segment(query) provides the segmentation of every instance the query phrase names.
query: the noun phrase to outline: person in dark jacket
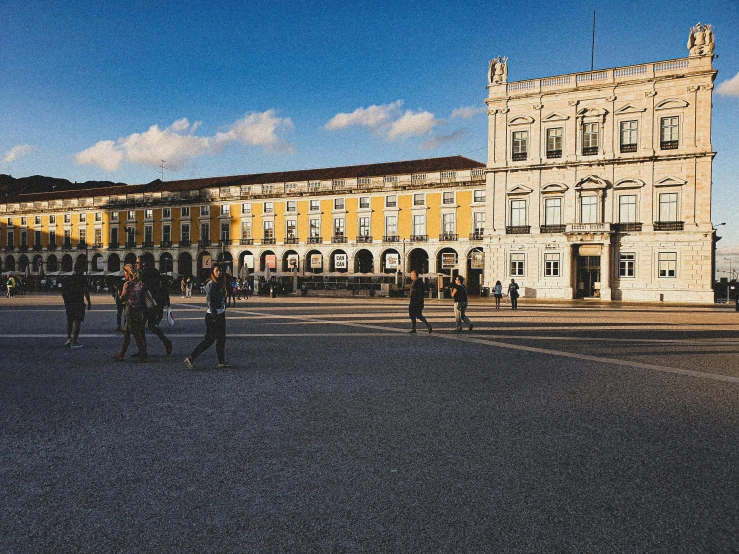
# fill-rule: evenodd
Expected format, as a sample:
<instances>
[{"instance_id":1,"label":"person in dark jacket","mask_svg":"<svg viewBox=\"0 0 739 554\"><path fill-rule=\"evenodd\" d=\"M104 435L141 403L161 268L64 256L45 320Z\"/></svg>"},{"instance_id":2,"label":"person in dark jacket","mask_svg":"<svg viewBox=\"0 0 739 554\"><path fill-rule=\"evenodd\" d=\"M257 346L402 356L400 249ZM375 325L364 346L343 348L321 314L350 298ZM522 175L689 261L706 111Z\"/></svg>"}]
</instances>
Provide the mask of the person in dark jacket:
<instances>
[{"instance_id":1,"label":"person in dark jacket","mask_svg":"<svg viewBox=\"0 0 739 554\"><path fill-rule=\"evenodd\" d=\"M151 309L145 309L144 314L144 323L147 328L160 339L164 346L168 355L172 353L172 341L167 338L159 326L163 318L164 308L169 305L169 298L168 291L162 285L162 281L160 273L152 264L152 260L147 257L138 256L136 260L138 275L145 288L150 292L156 303L155 307Z\"/></svg>"},{"instance_id":2,"label":"person in dark jacket","mask_svg":"<svg viewBox=\"0 0 739 554\"><path fill-rule=\"evenodd\" d=\"M454 308L456 327L456 332L462 332L462 321L468 326L469 331L473 331L473 324L465 314L468 303L468 296L466 287L464 285L464 278L459 275L455 279L455 283L452 287L451 293L454 303Z\"/></svg>"},{"instance_id":3,"label":"person in dark jacket","mask_svg":"<svg viewBox=\"0 0 739 554\"><path fill-rule=\"evenodd\" d=\"M81 325L85 318L85 301L86 299L88 311L92 309L87 279L84 273L86 266L86 260L80 259L75 264L73 274L64 279L62 287L62 292L67 318L67 340L64 345L65 347L78 348L83 347L78 341Z\"/></svg>"},{"instance_id":4,"label":"person in dark jacket","mask_svg":"<svg viewBox=\"0 0 739 554\"><path fill-rule=\"evenodd\" d=\"M517 302L519 295L519 286L514 279L511 279L511 282L508 287L508 294L511 300L512 308L513 310L517 310Z\"/></svg>"},{"instance_id":5,"label":"person in dark jacket","mask_svg":"<svg viewBox=\"0 0 739 554\"><path fill-rule=\"evenodd\" d=\"M410 290L409 316L412 323L412 329L409 333L416 333L416 321L418 319L426 325L429 333L432 333L432 327L423 315L424 303L426 288L424 282L418 278L418 273L416 270L412 270L410 274L412 280Z\"/></svg>"}]
</instances>

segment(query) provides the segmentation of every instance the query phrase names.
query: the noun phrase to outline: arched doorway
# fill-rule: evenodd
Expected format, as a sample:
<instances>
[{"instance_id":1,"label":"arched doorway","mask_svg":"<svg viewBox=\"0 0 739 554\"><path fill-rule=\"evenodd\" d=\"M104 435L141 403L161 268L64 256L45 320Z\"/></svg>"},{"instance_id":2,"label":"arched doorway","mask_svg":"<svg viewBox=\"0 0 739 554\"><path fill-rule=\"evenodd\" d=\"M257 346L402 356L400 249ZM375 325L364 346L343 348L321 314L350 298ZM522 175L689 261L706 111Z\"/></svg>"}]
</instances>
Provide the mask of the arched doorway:
<instances>
[{"instance_id":1,"label":"arched doorway","mask_svg":"<svg viewBox=\"0 0 739 554\"><path fill-rule=\"evenodd\" d=\"M199 282L205 282L209 279L213 261L212 256L208 251L203 251L198 254L197 265L197 278Z\"/></svg>"},{"instance_id":2,"label":"arched doorway","mask_svg":"<svg viewBox=\"0 0 739 554\"><path fill-rule=\"evenodd\" d=\"M291 272L295 270L299 270L299 254L294 250L288 250L283 254L282 263L282 271L287 273Z\"/></svg>"},{"instance_id":3,"label":"arched doorway","mask_svg":"<svg viewBox=\"0 0 739 554\"><path fill-rule=\"evenodd\" d=\"M110 254L108 260L108 272L116 272L120 271L121 267L120 257L116 254Z\"/></svg>"},{"instance_id":4,"label":"arched doorway","mask_svg":"<svg viewBox=\"0 0 739 554\"><path fill-rule=\"evenodd\" d=\"M466 283L468 291L473 294L480 294L483 279L484 257L484 252L482 247L478 247L471 249L467 255L467 279Z\"/></svg>"},{"instance_id":5,"label":"arched doorway","mask_svg":"<svg viewBox=\"0 0 739 554\"><path fill-rule=\"evenodd\" d=\"M177 272L184 277L190 277L193 275L192 264L192 258L191 254L187 252L182 252L178 257L178 268Z\"/></svg>"},{"instance_id":6,"label":"arched doorway","mask_svg":"<svg viewBox=\"0 0 739 554\"><path fill-rule=\"evenodd\" d=\"M62 256L61 265L61 271L69 273L73 271L73 267L74 263L71 255L67 254Z\"/></svg>"},{"instance_id":7,"label":"arched doorway","mask_svg":"<svg viewBox=\"0 0 739 554\"><path fill-rule=\"evenodd\" d=\"M304 272L311 272L315 274L323 273L323 254L318 250L311 250L306 254L304 262Z\"/></svg>"},{"instance_id":8,"label":"arched doorway","mask_svg":"<svg viewBox=\"0 0 739 554\"><path fill-rule=\"evenodd\" d=\"M412 270L416 270L420 274L425 274L429 273L429 257L427 252L421 248L414 248L408 255L408 264L405 273L409 274Z\"/></svg>"},{"instance_id":9,"label":"arched doorway","mask_svg":"<svg viewBox=\"0 0 739 554\"><path fill-rule=\"evenodd\" d=\"M94 254L92 260L91 271L104 271L104 262L102 254Z\"/></svg>"},{"instance_id":10,"label":"arched doorway","mask_svg":"<svg viewBox=\"0 0 739 554\"><path fill-rule=\"evenodd\" d=\"M348 257L347 253L343 250L338 249L333 251L330 255L329 260L329 271L332 272L344 273L348 273Z\"/></svg>"},{"instance_id":11,"label":"arched doorway","mask_svg":"<svg viewBox=\"0 0 739 554\"><path fill-rule=\"evenodd\" d=\"M32 271L35 273L40 273L43 268L43 257L39 254L38 254L33 257L32 264Z\"/></svg>"},{"instance_id":12,"label":"arched doorway","mask_svg":"<svg viewBox=\"0 0 739 554\"><path fill-rule=\"evenodd\" d=\"M24 254L20 256L18 264L18 271L25 273L29 268L29 259L27 255Z\"/></svg>"},{"instance_id":13,"label":"arched doorway","mask_svg":"<svg viewBox=\"0 0 739 554\"><path fill-rule=\"evenodd\" d=\"M233 267L233 257L231 253L227 251L223 251L218 253L217 259L218 263L222 263L228 266L226 270L228 274L233 275L234 268Z\"/></svg>"},{"instance_id":14,"label":"arched doorway","mask_svg":"<svg viewBox=\"0 0 739 554\"><path fill-rule=\"evenodd\" d=\"M58 267L58 261L57 257L53 254L48 256L46 263L46 270L48 273L52 272L56 272L59 270Z\"/></svg>"},{"instance_id":15,"label":"arched doorway","mask_svg":"<svg viewBox=\"0 0 739 554\"><path fill-rule=\"evenodd\" d=\"M173 272L173 257L170 253L166 252L161 254L159 261L159 270L161 274L166 274L171 275Z\"/></svg>"},{"instance_id":16,"label":"arched doorway","mask_svg":"<svg viewBox=\"0 0 739 554\"><path fill-rule=\"evenodd\" d=\"M459 257L457 252L452 248L442 248L437 254L435 268L436 272L442 275L438 284L439 288L442 289L448 290L448 287L452 285L454 279L459 272ZM450 296L450 293L446 292L444 293Z\"/></svg>"},{"instance_id":17,"label":"arched doorway","mask_svg":"<svg viewBox=\"0 0 739 554\"><path fill-rule=\"evenodd\" d=\"M77 257L75 264L79 264L84 267L84 271L85 273L89 270L88 265L88 259L86 254L79 254Z\"/></svg>"},{"instance_id":18,"label":"arched doorway","mask_svg":"<svg viewBox=\"0 0 739 554\"><path fill-rule=\"evenodd\" d=\"M361 249L355 254L354 261L354 273L374 273L374 262L372 253L366 249Z\"/></svg>"},{"instance_id":19,"label":"arched doorway","mask_svg":"<svg viewBox=\"0 0 739 554\"><path fill-rule=\"evenodd\" d=\"M8 255L5 259L5 264L4 271L10 272L11 271L15 271L15 259L12 255Z\"/></svg>"},{"instance_id":20,"label":"arched doorway","mask_svg":"<svg viewBox=\"0 0 739 554\"><path fill-rule=\"evenodd\" d=\"M136 254L132 253L127 253L124 259L124 265L132 265L135 269Z\"/></svg>"},{"instance_id":21,"label":"arched doorway","mask_svg":"<svg viewBox=\"0 0 739 554\"><path fill-rule=\"evenodd\" d=\"M381 255L381 264L380 273L394 274L399 273L401 261L399 252L395 249L387 249Z\"/></svg>"}]
</instances>

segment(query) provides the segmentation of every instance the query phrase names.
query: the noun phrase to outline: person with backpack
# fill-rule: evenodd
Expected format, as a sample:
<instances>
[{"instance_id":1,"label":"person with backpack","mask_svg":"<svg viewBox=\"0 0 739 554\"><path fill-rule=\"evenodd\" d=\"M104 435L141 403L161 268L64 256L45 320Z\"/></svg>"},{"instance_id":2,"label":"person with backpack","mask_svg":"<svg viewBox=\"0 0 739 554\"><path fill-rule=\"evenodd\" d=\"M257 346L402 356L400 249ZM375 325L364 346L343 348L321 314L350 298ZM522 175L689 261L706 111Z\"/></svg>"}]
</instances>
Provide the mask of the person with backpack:
<instances>
[{"instance_id":1,"label":"person with backpack","mask_svg":"<svg viewBox=\"0 0 739 554\"><path fill-rule=\"evenodd\" d=\"M88 312L92 308L87 280L84 274L87 263L85 259L79 259L75 264L73 274L65 278L62 283L62 295L64 302L67 319L67 340L63 346L73 348L81 348L82 346L78 341L82 323L85 318L85 301L86 299Z\"/></svg>"},{"instance_id":2,"label":"person with backpack","mask_svg":"<svg viewBox=\"0 0 739 554\"><path fill-rule=\"evenodd\" d=\"M159 325L163 318L165 307L169 306L169 294L165 287L162 286L162 279L160 273L152 264L151 258L139 256L136 260L138 274L145 288L151 295L156 303L155 307L149 308L144 307L144 323L148 330L157 336L165 347L167 355L171 354L173 345L172 341L165 336Z\"/></svg>"},{"instance_id":3,"label":"person with backpack","mask_svg":"<svg viewBox=\"0 0 739 554\"><path fill-rule=\"evenodd\" d=\"M456 332L462 332L462 321L468 326L468 330L472 331L474 326L465 313L468 305L468 296L466 287L464 285L464 277L457 275L455 279L455 283L452 287L451 293L454 304L454 310L456 325Z\"/></svg>"}]
</instances>

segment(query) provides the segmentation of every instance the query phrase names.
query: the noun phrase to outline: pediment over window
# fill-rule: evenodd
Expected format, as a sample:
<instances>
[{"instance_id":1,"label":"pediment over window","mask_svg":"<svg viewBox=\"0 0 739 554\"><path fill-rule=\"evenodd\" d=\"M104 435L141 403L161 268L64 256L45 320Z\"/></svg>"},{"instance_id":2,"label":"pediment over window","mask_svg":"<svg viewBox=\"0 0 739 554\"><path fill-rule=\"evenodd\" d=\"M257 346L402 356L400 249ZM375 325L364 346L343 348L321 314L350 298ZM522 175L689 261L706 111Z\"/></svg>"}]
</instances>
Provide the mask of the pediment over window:
<instances>
[{"instance_id":1,"label":"pediment over window","mask_svg":"<svg viewBox=\"0 0 739 554\"><path fill-rule=\"evenodd\" d=\"M600 108L583 108L577 112L577 117L582 118L605 118L606 114L608 113L606 109Z\"/></svg>"},{"instance_id":2,"label":"pediment over window","mask_svg":"<svg viewBox=\"0 0 739 554\"><path fill-rule=\"evenodd\" d=\"M645 186L645 182L639 179L635 179L627 178L628 179L623 179L614 184L614 189L621 189L640 188Z\"/></svg>"},{"instance_id":3,"label":"pediment over window","mask_svg":"<svg viewBox=\"0 0 739 554\"><path fill-rule=\"evenodd\" d=\"M509 126L524 125L529 125L534 122L534 118L525 116L520 116L512 118L508 123Z\"/></svg>"},{"instance_id":4,"label":"pediment over window","mask_svg":"<svg viewBox=\"0 0 739 554\"><path fill-rule=\"evenodd\" d=\"M563 193L568 190L569 187L567 185L559 183L551 183L544 186L541 190L541 194L552 193Z\"/></svg>"},{"instance_id":5,"label":"pediment over window","mask_svg":"<svg viewBox=\"0 0 739 554\"><path fill-rule=\"evenodd\" d=\"M507 189L507 195L521 195L530 194L534 190L529 187L524 185L514 185Z\"/></svg>"},{"instance_id":6,"label":"pediment over window","mask_svg":"<svg viewBox=\"0 0 739 554\"><path fill-rule=\"evenodd\" d=\"M554 112L543 118L543 122L548 123L546 122L564 121L568 120L569 116L560 113Z\"/></svg>"},{"instance_id":7,"label":"pediment over window","mask_svg":"<svg viewBox=\"0 0 739 554\"><path fill-rule=\"evenodd\" d=\"M615 111L616 116L617 115L635 113L640 113L646 111L646 108L642 107L642 108L637 107L631 104L627 104Z\"/></svg>"},{"instance_id":8,"label":"pediment over window","mask_svg":"<svg viewBox=\"0 0 739 554\"><path fill-rule=\"evenodd\" d=\"M579 181L575 186L575 190L591 190L604 189L609 187L609 182L595 175L588 175L588 176Z\"/></svg>"},{"instance_id":9,"label":"pediment over window","mask_svg":"<svg viewBox=\"0 0 739 554\"><path fill-rule=\"evenodd\" d=\"M688 102L681 99L666 99L655 106L655 110L676 109L682 109L688 106Z\"/></svg>"},{"instance_id":10,"label":"pediment over window","mask_svg":"<svg viewBox=\"0 0 739 554\"><path fill-rule=\"evenodd\" d=\"M681 186L687 184L686 180L673 176L668 176L654 183L654 186Z\"/></svg>"}]
</instances>

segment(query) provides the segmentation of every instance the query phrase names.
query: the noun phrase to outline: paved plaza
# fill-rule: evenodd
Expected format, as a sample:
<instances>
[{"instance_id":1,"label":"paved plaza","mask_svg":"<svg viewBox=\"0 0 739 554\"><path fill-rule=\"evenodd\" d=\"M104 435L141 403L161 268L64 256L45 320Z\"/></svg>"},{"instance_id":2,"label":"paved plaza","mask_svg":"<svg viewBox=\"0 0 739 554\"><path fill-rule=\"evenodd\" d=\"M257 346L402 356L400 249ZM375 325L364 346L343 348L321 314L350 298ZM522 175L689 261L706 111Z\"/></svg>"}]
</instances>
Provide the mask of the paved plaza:
<instances>
[{"instance_id":1,"label":"paved plaza","mask_svg":"<svg viewBox=\"0 0 739 554\"><path fill-rule=\"evenodd\" d=\"M109 295L95 295L80 336L81 350L65 349L65 316L60 296L32 295L0 300L0 549L4 553L51 552L473 552L614 552L717 553L739 552L739 317L732 306L630 305L594 302L545 303L522 298L519 310L495 309L490 299L473 299L468 313L476 328L456 334L449 300L428 300L425 312L435 331L410 335L406 300L375 298L253 298L228 311L227 359L238 368L218 371L214 347L197 360L203 371L187 372L182 361L204 335L203 298L172 298L177 322L165 330L175 342L171 357L153 335L147 335L152 364L111 363L122 337L115 330L115 307Z\"/></svg>"}]
</instances>

